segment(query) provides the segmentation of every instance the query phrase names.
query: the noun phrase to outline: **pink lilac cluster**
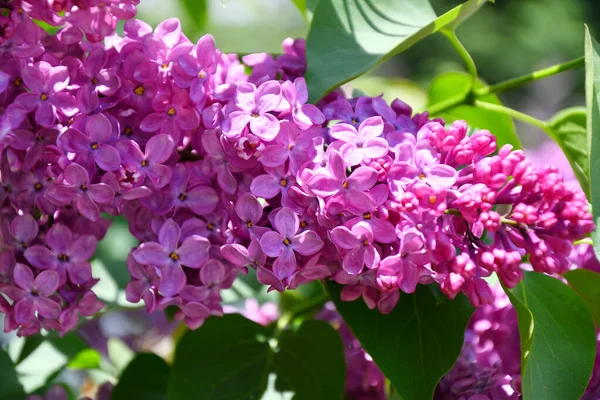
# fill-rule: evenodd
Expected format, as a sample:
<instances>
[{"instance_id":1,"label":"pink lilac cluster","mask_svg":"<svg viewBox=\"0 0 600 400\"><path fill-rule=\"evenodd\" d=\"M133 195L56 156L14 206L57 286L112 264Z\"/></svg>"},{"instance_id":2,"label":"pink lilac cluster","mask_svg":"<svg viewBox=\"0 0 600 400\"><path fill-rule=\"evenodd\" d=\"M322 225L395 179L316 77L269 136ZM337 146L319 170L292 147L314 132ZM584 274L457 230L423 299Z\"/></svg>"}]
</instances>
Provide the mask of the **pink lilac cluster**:
<instances>
[{"instance_id":1,"label":"pink lilac cluster","mask_svg":"<svg viewBox=\"0 0 600 400\"><path fill-rule=\"evenodd\" d=\"M491 304L495 296L483 278L495 272L509 288L521 280L520 259L527 253L536 272L558 273L567 269L571 243L594 229L583 192L565 186L555 168L534 169L521 152L504 145L496 154L496 138L485 129L467 136L467 125L459 121L447 127L397 100L389 106L381 97L345 99L341 90L333 91L316 106L307 103L305 41L285 39L282 55L254 54L241 57L220 52L209 34L192 44L175 18L164 21L154 29L140 20L128 19L122 36L112 34L117 18L132 18L133 2L62 2L38 0L35 4L22 1L2 2L2 15L10 15L1 39L0 108L2 259L0 267L0 311L6 314L5 328L26 336L45 328L66 332L76 325L78 315L89 316L102 307L91 289L94 284L89 261L108 227L100 212L123 216L141 244L130 253L127 264L132 279L127 288L128 301L144 300L148 312L176 305L176 318L197 329L209 315L222 315L220 290L230 287L237 275L254 267L259 281L278 291L328 276L345 286L341 295L345 301L363 297L368 306L389 313L402 292L412 293L417 285L437 282L450 298L463 291L475 305ZM57 35L49 35L33 26L32 18L63 26ZM40 35L35 44L28 43L31 29Z\"/></svg>"}]
</instances>

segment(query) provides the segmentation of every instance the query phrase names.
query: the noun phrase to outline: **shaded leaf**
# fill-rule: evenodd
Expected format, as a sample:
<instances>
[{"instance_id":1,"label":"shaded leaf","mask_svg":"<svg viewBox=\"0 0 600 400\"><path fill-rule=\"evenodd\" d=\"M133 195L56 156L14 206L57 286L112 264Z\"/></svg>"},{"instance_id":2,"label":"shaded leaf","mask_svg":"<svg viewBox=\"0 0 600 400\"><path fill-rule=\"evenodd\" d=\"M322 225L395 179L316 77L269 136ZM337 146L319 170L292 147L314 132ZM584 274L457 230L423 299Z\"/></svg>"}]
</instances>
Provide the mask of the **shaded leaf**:
<instances>
[{"instance_id":1,"label":"shaded leaf","mask_svg":"<svg viewBox=\"0 0 600 400\"><path fill-rule=\"evenodd\" d=\"M123 372L112 394L112 400L128 400L133 399L156 400L167 400L167 391L170 368L164 360L155 354L149 353L141 353L135 357Z\"/></svg>"},{"instance_id":2,"label":"shaded leaf","mask_svg":"<svg viewBox=\"0 0 600 400\"><path fill-rule=\"evenodd\" d=\"M303 323L297 332L284 331L279 341L279 351L275 353L273 357L274 369L278 376L276 388L294 392L293 400L328 400L343 399L345 388L345 366L343 346L339 333L330 325L323 321L310 320ZM285 384L278 383L281 379Z\"/></svg>"},{"instance_id":3,"label":"shaded leaf","mask_svg":"<svg viewBox=\"0 0 600 400\"><path fill-rule=\"evenodd\" d=\"M517 312L521 342L522 359L521 368L523 398L533 400L541 399L548 400L562 400L579 399L584 392L591 375L594 363L596 347L595 327L592 317L585 303L573 290L556 278L534 272L525 272L524 279L512 290L505 290Z\"/></svg>"},{"instance_id":4,"label":"shaded leaf","mask_svg":"<svg viewBox=\"0 0 600 400\"><path fill-rule=\"evenodd\" d=\"M438 304L435 295L427 286L419 285L415 293L402 295L394 310L389 314L385 315L376 310L369 310L362 300L343 303L340 299L341 285L328 281L328 287L337 309L362 345L402 397L408 399L430 399L440 378L451 369L462 348L465 328L474 310L465 296L460 295L453 301L447 299Z\"/></svg>"},{"instance_id":5,"label":"shaded leaf","mask_svg":"<svg viewBox=\"0 0 600 400\"><path fill-rule=\"evenodd\" d=\"M429 2L425 0L367 0L363 1L345 0L320 0L316 7L307 41L307 59L308 67L306 78L311 101L314 102L330 91L344 83L365 73L395 55L405 50L423 38L444 28L451 30L475 12L487 0L470 0L437 18Z\"/></svg>"},{"instance_id":6,"label":"shaded leaf","mask_svg":"<svg viewBox=\"0 0 600 400\"><path fill-rule=\"evenodd\" d=\"M26 397L22 386L18 379L14 364L7 353L4 350L0 349L0 369L1 373L0 384L0 388L1 398L4 400L22 400Z\"/></svg>"},{"instance_id":7,"label":"shaded leaf","mask_svg":"<svg viewBox=\"0 0 600 400\"><path fill-rule=\"evenodd\" d=\"M595 320L597 326L600 326L600 274L591 270L581 269L575 269L564 274L564 278L568 281L572 288L577 292L587 305Z\"/></svg>"},{"instance_id":8,"label":"shaded leaf","mask_svg":"<svg viewBox=\"0 0 600 400\"><path fill-rule=\"evenodd\" d=\"M511 144L514 148L518 149L522 147L519 139L516 133L514 122L510 116L501 114L494 112L480 109L470 105L462 104L464 105L455 106L435 115L444 118L445 122L449 124L456 120L465 120L471 127L483 129L487 129L496 136L499 147L505 144ZM472 78L469 74L461 72L449 72L436 77L429 88L429 104L436 104L453 97L466 94L470 89L471 82ZM491 94L479 98L483 101L494 104L502 104L499 99L495 94ZM474 83L474 90L485 85L479 80Z\"/></svg>"},{"instance_id":9,"label":"shaded leaf","mask_svg":"<svg viewBox=\"0 0 600 400\"><path fill-rule=\"evenodd\" d=\"M270 368L270 357L271 351L267 340L270 330L236 314L232 314L217 318L209 318L200 329L188 332L181 338L177 347L168 386L168 399L173 400L203 398L214 400L247 399L259 399L266 387Z\"/></svg>"}]
</instances>

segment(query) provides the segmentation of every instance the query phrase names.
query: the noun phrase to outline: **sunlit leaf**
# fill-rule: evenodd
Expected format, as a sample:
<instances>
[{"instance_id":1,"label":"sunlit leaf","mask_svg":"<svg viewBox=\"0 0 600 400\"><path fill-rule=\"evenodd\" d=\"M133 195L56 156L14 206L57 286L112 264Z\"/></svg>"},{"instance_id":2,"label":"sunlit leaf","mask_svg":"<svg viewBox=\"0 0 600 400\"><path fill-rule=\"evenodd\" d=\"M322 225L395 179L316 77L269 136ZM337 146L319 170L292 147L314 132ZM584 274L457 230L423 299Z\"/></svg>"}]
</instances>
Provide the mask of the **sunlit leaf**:
<instances>
[{"instance_id":1,"label":"sunlit leaf","mask_svg":"<svg viewBox=\"0 0 600 400\"><path fill-rule=\"evenodd\" d=\"M444 299L439 302L433 292L427 286L419 285L414 294L402 294L398 303L390 314L385 315L376 310L369 310L361 299L351 302L340 301L341 286L329 281L328 287L337 309L362 345L402 397L406 399L431 399L435 388L440 378L448 372L458 357L462 348L465 328L474 310L465 296L460 295L454 300Z\"/></svg>"},{"instance_id":2,"label":"sunlit leaf","mask_svg":"<svg viewBox=\"0 0 600 400\"><path fill-rule=\"evenodd\" d=\"M583 300L570 288L558 279L537 272L525 272L524 280L514 288L506 291L517 312L518 317L522 356L521 369L523 398L533 400L578 400L585 390L593 369L596 349L596 339L594 323L591 314Z\"/></svg>"},{"instance_id":3,"label":"sunlit leaf","mask_svg":"<svg viewBox=\"0 0 600 400\"><path fill-rule=\"evenodd\" d=\"M306 76L311 101L316 101L328 92L346 82L365 73L395 55L405 50L427 36L443 28L453 29L480 8L487 0L471 0L438 17L427 0L367 0L363 1L345 0L320 0L315 10L307 42L307 56L308 68Z\"/></svg>"}]
</instances>

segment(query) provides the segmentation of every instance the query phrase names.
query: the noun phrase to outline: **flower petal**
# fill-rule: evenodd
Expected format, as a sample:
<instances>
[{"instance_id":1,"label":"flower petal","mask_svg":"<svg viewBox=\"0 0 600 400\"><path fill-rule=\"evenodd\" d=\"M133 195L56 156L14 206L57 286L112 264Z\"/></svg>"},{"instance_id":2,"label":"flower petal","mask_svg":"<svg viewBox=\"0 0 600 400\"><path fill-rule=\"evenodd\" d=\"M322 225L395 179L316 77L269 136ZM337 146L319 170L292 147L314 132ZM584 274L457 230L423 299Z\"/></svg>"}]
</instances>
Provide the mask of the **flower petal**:
<instances>
[{"instance_id":1,"label":"flower petal","mask_svg":"<svg viewBox=\"0 0 600 400\"><path fill-rule=\"evenodd\" d=\"M179 293L186 285L186 277L184 271L179 263L167 263L162 267L161 272L161 276L159 284L159 290L164 296L168 297L172 297Z\"/></svg>"},{"instance_id":2,"label":"flower petal","mask_svg":"<svg viewBox=\"0 0 600 400\"><path fill-rule=\"evenodd\" d=\"M294 237L292 241L292 245L293 249L302 255L307 256L312 255L316 253L322 248L324 243L316 232L308 230Z\"/></svg>"}]
</instances>

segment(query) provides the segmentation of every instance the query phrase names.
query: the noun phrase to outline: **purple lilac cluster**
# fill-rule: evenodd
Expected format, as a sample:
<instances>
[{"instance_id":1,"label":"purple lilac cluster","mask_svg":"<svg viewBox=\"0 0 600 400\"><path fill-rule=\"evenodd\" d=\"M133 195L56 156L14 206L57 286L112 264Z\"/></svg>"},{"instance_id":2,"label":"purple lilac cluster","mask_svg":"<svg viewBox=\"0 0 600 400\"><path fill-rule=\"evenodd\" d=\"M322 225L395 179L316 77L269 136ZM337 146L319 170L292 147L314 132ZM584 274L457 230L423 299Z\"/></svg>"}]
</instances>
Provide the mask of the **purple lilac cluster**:
<instances>
[{"instance_id":1,"label":"purple lilac cluster","mask_svg":"<svg viewBox=\"0 0 600 400\"><path fill-rule=\"evenodd\" d=\"M124 216L141 244L131 252L127 263L132 279L127 288L128 301L144 301L148 311L178 306L177 319L196 329L209 315L222 315L220 290L231 286L238 273L256 268L258 280L278 292L326 276L344 285L343 300L364 299L368 306L389 313L402 292L413 293L417 284L437 283L450 298L463 291L474 305L492 304L495 296L483 278L495 272L509 288L521 279L520 259L527 253L536 272L559 273L567 269L572 243L594 229L583 192L565 186L555 167L533 168L521 152L505 146L497 151L495 137L484 129L467 136L467 124L458 121L447 127L396 99L390 106L380 97L345 98L341 90L334 91L317 105L307 104L305 41L285 39L282 55L253 54L241 57L220 52L209 34L192 44L175 18L164 21L155 28L131 18L124 24L124 36L113 34L116 20L133 17L135 2L109 1L16 1L2 2L0 109L2 257L0 267L0 310L6 314L5 328L26 336L45 328L65 332L75 327L78 315L89 316L103 307L91 289L94 284L89 261L108 227L100 212ZM47 35L31 19L62 27L57 35Z\"/></svg>"}]
</instances>

